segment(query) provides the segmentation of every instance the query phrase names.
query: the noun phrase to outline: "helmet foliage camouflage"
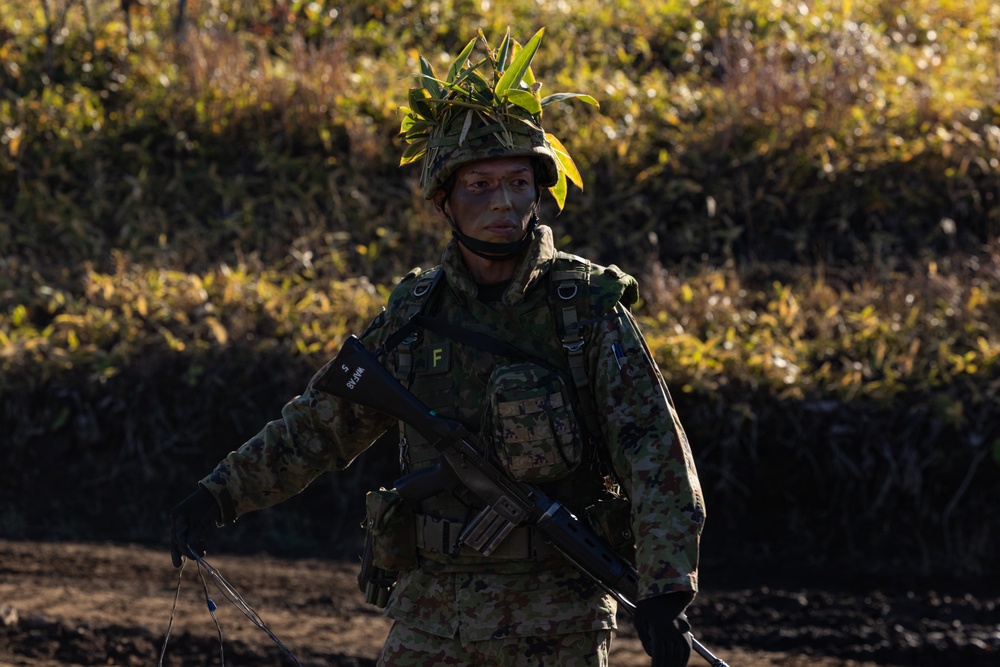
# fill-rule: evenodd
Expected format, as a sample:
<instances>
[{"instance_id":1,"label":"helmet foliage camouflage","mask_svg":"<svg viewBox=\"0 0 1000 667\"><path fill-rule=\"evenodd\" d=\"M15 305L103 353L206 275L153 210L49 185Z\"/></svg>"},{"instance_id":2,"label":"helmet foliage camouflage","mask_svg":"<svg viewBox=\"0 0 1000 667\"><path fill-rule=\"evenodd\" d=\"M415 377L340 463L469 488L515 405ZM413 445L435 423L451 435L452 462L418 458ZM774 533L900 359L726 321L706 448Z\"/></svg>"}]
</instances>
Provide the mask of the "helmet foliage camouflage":
<instances>
[{"instance_id":1,"label":"helmet foliage camouflage","mask_svg":"<svg viewBox=\"0 0 1000 667\"><path fill-rule=\"evenodd\" d=\"M583 184L577 167L561 142L541 127L542 108L557 101L576 97L597 107L594 97L576 93L553 94L543 98L539 94L542 84L534 79L530 65L544 32L543 27L523 47L510 37L509 28L496 51L492 50L481 29L453 61L445 79L438 78L429 62L421 56L421 72L415 75L421 86L409 89L409 107L400 108L406 113L400 129L408 145L400 161L402 166L422 159L421 183L425 197L432 198L461 165L478 160L500 157L525 156L535 157L541 168L536 171L539 185L549 188L561 210L565 203L568 179L582 189ZM482 43L487 57L473 63L469 60L478 38Z\"/></svg>"}]
</instances>

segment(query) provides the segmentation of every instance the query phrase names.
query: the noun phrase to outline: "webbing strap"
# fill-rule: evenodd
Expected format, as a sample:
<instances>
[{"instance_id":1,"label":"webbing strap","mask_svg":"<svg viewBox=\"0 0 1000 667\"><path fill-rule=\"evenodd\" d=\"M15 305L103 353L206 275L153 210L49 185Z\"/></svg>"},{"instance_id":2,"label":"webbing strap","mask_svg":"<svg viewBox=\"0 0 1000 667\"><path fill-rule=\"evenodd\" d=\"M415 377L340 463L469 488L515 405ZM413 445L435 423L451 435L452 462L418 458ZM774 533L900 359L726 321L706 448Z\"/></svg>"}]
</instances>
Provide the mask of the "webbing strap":
<instances>
[{"instance_id":1,"label":"webbing strap","mask_svg":"<svg viewBox=\"0 0 1000 667\"><path fill-rule=\"evenodd\" d=\"M412 290L412 295L416 298L409 304L404 325L387 337L378 351L378 357L398 347L399 371L404 377L409 377L412 367L412 345L416 340L417 325L414 320L427 309L431 301L429 297L433 294L443 275L443 270L438 269L425 272L418 279Z\"/></svg>"},{"instance_id":2,"label":"webbing strap","mask_svg":"<svg viewBox=\"0 0 1000 667\"><path fill-rule=\"evenodd\" d=\"M470 131L463 136L461 135L449 134L439 137L433 138L428 140L428 148L459 145L460 138L466 141L471 141L491 134L502 133L516 133L530 136L531 130L526 126L523 127L516 125L505 126L499 123L494 123Z\"/></svg>"},{"instance_id":3,"label":"webbing strap","mask_svg":"<svg viewBox=\"0 0 1000 667\"><path fill-rule=\"evenodd\" d=\"M536 533L533 526L520 526L514 529L510 533L489 556L484 556L470 547L463 547L455 554L456 541L465 524L452 522L421 514L416 514L416 541L418 550L426 554L443 554L451 557L499 560L543 560L556 554L555 549Z\"/></svg>"}]
</instances>

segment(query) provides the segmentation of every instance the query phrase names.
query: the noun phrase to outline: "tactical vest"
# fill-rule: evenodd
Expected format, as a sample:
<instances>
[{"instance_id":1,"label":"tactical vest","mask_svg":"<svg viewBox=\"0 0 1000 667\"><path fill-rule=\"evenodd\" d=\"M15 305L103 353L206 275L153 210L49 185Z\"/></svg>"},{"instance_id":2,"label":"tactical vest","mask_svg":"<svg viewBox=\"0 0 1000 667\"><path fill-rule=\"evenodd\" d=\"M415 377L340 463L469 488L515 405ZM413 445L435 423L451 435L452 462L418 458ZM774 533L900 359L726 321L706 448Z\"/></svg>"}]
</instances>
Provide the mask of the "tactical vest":
<instances>
[{"instance_id":1,"label":"tactical vest","mask_svg":"<svg viewBox=\"0 0 1000 667\"><path fill-rule=\"evenodd\" d=\"M608 490L609 470L585 359L589 325L613 314L619 300L629 306L637 297L634 280L612 269L603 269L613 280L593 280L595 266L583 258L558 252L545 279L545 298L528 297L515 316L530 323L533 335L518 341L517 331L494 331L486 323L463 320L451 324L451 330L433 326L415 326L390 350L394 375L429 407L443 415L462 421L472 432L479 432L479 445L518 478L535 484L575 512L580 512ZM452 546L460 530L480 509L468 499L440 493L424 501L417 514L417 544L424 556L434 559L436 553L448 564L481 564L483 557L464 549L456 559ZM460 311L463 307L444 281L441 267L419 274L403 306L407 322L422 314L421 321L434 320L442 310ZM438 461L437 451L413 427L400 423L400 464L403 474L434 466ZM525 451L518 436L520 418L535 409L547 411L543 421L557 444L556 452ZM518 529L491 558L518 560L548 557L528 529ZM508 398L500 387L519 386L539 384L524 394ZM439 302L451 299L449 309ZM527 342L533 346L530 350L521 349ZM555 479L545 479L548 471Z\"/></svg>"}]
</instances>

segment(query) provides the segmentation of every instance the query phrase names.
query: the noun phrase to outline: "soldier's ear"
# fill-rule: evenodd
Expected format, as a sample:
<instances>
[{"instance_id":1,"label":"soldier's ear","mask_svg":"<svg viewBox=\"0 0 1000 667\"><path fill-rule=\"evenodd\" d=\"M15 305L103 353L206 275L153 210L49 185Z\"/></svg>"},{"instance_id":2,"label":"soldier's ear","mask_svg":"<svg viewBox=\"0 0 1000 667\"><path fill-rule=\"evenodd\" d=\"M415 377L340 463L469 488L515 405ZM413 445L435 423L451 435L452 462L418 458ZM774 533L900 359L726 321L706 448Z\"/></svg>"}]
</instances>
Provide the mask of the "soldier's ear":
<instances>
[{"instance_id":1,"label":"soldier's ear","mask_svg":"<svg viewBox=\"0 0 1000 667\"><path fill-rule=\"evenodd\" d=\"M447 211L447 192L443 190L440 190L434 195L432 200L436 209L440 215L446 219L451 219Z\"/></svg>"}]
</instances>

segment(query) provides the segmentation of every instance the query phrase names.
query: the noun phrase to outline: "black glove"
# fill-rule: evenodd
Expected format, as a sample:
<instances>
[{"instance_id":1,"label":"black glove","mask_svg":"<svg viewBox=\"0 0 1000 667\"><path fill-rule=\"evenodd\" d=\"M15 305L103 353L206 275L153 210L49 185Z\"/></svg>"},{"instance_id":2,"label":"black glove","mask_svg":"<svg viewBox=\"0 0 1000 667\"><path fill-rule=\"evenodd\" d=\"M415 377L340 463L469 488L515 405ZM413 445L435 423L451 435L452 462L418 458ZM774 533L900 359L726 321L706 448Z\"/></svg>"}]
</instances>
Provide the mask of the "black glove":
<instances>
[{"instance_id":1,"label":"black glove","mask_svg":"<svg viewBox=\"0 0 1000 667\"><path fill-rule=\"evenodd\" d=\"M689 634L690 626L683 612L693 598L693 594L688 592L677 592L652 597L638 601L633 623L644 649L652 658L652 667L685 667L688 663L692 649L691 638Z\"/></svg>"},{"instance_id":2,"label":"black glove","mask_svg":"<svg viewBox=\"0 0 1000 667\"><path fill-rule=\"evenodd\" d=\"M220 508L213 494L203 487L199 485L197 490L173 508L171 512L171 555L174 568L181 567L183 557L193 557L193 550L199 556L204 556L207 548L202 536L220 517Z\"/></svg>"}]
</instances>

